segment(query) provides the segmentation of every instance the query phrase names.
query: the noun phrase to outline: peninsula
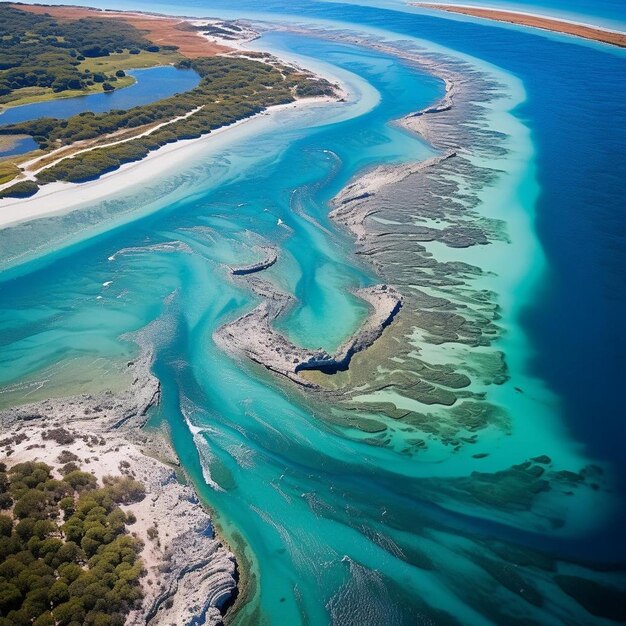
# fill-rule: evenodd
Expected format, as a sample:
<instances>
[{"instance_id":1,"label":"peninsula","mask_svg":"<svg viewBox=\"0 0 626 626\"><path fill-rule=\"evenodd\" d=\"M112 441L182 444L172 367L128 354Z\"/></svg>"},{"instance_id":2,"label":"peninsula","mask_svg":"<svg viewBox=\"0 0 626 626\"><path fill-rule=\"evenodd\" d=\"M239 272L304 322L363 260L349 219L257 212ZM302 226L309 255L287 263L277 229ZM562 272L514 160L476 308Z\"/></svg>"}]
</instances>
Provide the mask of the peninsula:
<instances>
[{"instance_id":1,"label":"peninsula","mask_svg":"<svg viewBox=\"0 0 626 626\"><path fill-rule=\"evenodd\" d=\"M335 88L327 81L266 54L242 51L216 43L216 38L233 44L235 38L249 39L251 35L247 30L225 24L217 28L214 20L189 20L61 6L2 5L0 9L1 34L7 43L0 59L0 104L9 107L100 92L111 92L133 83L126 71L131 68L170 65L195 72L200 80L195 88L144 105L95 113L87 111L63 119L44 117L3 125L0 113L0 134L10 146L25 137L31 137L39 149L0 160L0 197L22 198L34 195L42 185L62 181L79 183L95 179L128 163L140 160L163 146L182 140L195 139L258 114L271 107L288 104L299 99L334 96ZM30 54L23 54L23 41L30 41ZM216 37L216 29L228 35ZM109 26L115 21L115 36Z\"/></svg>"},{"instance_id":2,"label":"peninsula","mask_svg":"<svg viewBox=\"0 0 626 626\"><path fill-rule=\"evenodd\" d=\"M150 373L151 355L147 352L128 365L128 373L133 382L126 391L52 399L0 410L0 456L10 476L26 469L49 473L44 492L52 495L52 487L67 490L66 481L78 490L75 505L66 497L58 502L65 514L51 509L40 519L61 524L67 541L58 551L59 558L75 553L74 561L85 565L85 574L93 585L100 567L92 553L110 559L117 542L108 544L108 537L113 531L113 518L95 527L90 512L83 535L69 516L75 510L84 515L87 504L83 503L99 482L110 490L118 485L132 488L130 495L116 500L125 516L127 528L114 526L127 552L132 546L133 568L126 573L127 585L109 589L116 581L105 576L97 581L99 594L110 599L114 593L124 593L118 605L88 602L89 589L70 578L65 584L68 565L56 567L58 562L40 548L33 548L52 569L50 573L59 579L50 589L51 605L42 608L47 620L51 607L56 623L70 623L66 616L73 616L75 623L120 623L116 622L92 622L98 612L116 613L126 624L185 625L201 622L210 625L222 624L222 614L235 597L237 576L235 558L215 534L211 519L191 488L178 481L179 462L164 432L143 430L151 408L160 402L159 381ZM0 574L0 583L5 591L1 609L10 621L34 606L28 594L21 610L19 593L11 602L6 597L7 584ZM0 510L12 507L6 495L21 496L21 492L3 485L0 470ZM1 562L6 571L11 559L3 552ZM26 517L15 504L13 517ZM94 542L95 538L107 544L103 552ZM18 534L23 523L23 519L16 527ZM0 522L7 519L3 510ZM123 560L130 565L128 553Z\"/></svg>"}]
</instances>

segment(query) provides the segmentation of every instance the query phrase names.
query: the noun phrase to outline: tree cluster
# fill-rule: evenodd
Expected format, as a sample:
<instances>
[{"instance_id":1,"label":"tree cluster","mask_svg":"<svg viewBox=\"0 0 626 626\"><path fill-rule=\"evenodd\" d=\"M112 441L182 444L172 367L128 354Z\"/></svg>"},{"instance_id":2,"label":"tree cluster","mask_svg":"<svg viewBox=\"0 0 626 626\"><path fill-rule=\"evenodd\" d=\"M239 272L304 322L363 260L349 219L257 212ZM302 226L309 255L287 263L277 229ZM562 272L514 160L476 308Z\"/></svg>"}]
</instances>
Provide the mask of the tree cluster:
<instances>
[{"instance_id":1,"label":"tree cluster","mask_svg":"<svg viewBox=\"0 0 626 626\"><path fill-rule=\"evenodd\" d=\"M54 478L50 467L43 463L28 462L16 465L9 470L0 463L0 506L5 512L0 514L0 626L122 626L128 612L139 604L142 596L139 580L144 570L139 555L142 544L127 533L127 525L134 521L134 516L123 512L119 504L140 501L145 495L142 485L129 477L107 478L99 488L95 477L76 468L74 463L67 464L62 479Z\"/></svg>"},{"instance_id":2,"label":"tree cluster","mask_svg":"<svg viewBox=\"0 0 626 626\"><path fill-rule=\"evenodd\" d=\"M14 90L26 87L37 87L50 88L55 92L82 89L94 83L94 75L79 69L80 62L86 58L108 56L112 53L131 49L137 52L141 50L158 51L158 47L144 37L143 33L127 22L117 20L113 29L111 19L86 18L73 21L58 21L46 14L42 15L17 9L7 4L0 4L0 97L10 95Z\"/></svg>"},{"instance_id":3,"label":"tree cluster","mask_svg":"<svg viewBox=\"0 0 626 626\"><path fill-rule=\"evenodd\" d=\"M0 198L26 198L35 194L39 189L39 185L33 181L27 180L18 182L0 191Z\"/></svg>"}]
</instances>

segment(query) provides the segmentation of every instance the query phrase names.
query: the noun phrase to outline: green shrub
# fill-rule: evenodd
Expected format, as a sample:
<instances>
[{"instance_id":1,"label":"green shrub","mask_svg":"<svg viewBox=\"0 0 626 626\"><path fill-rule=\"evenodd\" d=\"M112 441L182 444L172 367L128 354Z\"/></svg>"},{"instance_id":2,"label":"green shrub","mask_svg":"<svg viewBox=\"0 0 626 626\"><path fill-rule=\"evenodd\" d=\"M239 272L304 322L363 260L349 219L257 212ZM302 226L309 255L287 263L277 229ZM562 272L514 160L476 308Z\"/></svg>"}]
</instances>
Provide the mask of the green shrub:
<instances>
[{"instance_id":1,"label":"green shrub","mask_svg":"<svg viewBox=\"0 0 626 626\"><path fill-rule=\"evenodd\" d=\"M78 470L74 471L70 472L64 476L63 480L75 490L80 491L96 488L97 480L91 473Z\"/></svg>"},{"instance_id":2,"label":"green shrub","mask_svg":"<svg viewBox=\"0 0 626 626\"><path fill-rule=\"evenodd\" d=\"M116 21L113 29L110 20L95 17L68 21L59 21L46 14L36 14L1 2L0 7L0 95L9 95L13 90L29 87L51 88L56 92L85 87L84 74L76 67L87 57L109 56L112 51L121 51L127 48L139 51L158 48L132 25L122 20Z\"/></svg>"},{"instance_id":3,"label":"green shrub","mask_svg":"<svg viewBox=\"0 0 626 626\"><path fill-rule=\"evenodd\" d=\"M133 129L147 124L168 121L201 107L195 114L166 126L147 136L116 145L83 153L42 171L37 179L40 184L60 180L80 182L92 179L117 168L122 164L142 159L152 149L182 139L196 138L217 128L251 116L269 106L292 102L294 89L306 95L317 95L332 89L329 83L312 79L295 71L287 72L255 60L224 57L211 57L180 61L179 67L192 67L202 78L199 85L190 91L157 102L123 111L118 110L105 113L83 113L64 120L40 119L0 128L0 133L25 133L36 137L40 146L69 144L79 140L95 138L122 129ZM104 75L93 74L95 79L104 80Z\"/></svg>"},{"instance_id":4,"label":"green shrub","mask_svg":"<svg viewBox=\"0 0 626 626\"><path fill-rule=\"evenodd\" d=\"M10 186L0 191L0 198L25 198L34 195L39 189L38 184L32 181L21 181Z\"/></svg>"},{"instance_id":5,"label":"green shrub","mask_svg":"<svg viewBox=\"0 0 626 626\"><path fill-rule=\"evenodd\" d=\"M142 546L140 542L127 534L126 525L132 516L120 510L117 502L133 500L143 494L143 486L129 478L107 478L107 486L99 488L90 474L76 470L63 480L53 479L49 467L42 463L21 463L8 472L0 463L0 484L7 493L15 494L16 502L12 515L0 514L0 626L35 625L39 626L92 624L122 626L127 613L139 603L142 595L139 580L143 572L143 566L139 556ZM61 510L65 511L66 521L59 527Z\"/></svg>"}]
</instances>

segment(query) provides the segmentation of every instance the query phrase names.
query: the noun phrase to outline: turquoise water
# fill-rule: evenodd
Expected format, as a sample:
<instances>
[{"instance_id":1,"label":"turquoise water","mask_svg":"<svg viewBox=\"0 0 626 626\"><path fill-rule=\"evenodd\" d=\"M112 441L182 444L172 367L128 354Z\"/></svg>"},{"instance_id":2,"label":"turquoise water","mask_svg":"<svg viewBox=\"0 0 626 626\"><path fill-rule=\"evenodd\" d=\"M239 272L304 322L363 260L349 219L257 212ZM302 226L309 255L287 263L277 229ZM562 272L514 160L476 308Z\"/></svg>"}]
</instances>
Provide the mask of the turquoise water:
<instances>
[{"instance_id":1,"label":"turquoise water","mask_svg":"<svg viewBox=\"0 0 626 626\"><path fill-rule=\"evenodd\" d=\"M136 79L136 83L128 87L107 93L99 93L13 107L0 114L0 126L32 120L42 117L51 117L63 119L88 111L98 113L118 109L125 109L150 103L191 89L199 83L200 76L192 70L174 68L172 65L152 68L129 70L127 73Z\"/></svg>"},{"instance_id":2,"label":"turquoise water","mask_svg":"<svg viewBox=\"0 0 626 626\"><path fill-rule=\"evenodd\" d=\"M510 414L511 432L481 431L475 449L457 451L434 444L427 454L403 454L398 446L367 446L359 432L324 421L328 411L258 367L226 358L211 341L214 330L257 302L244 285L231 282L226 265L254 261L253 245L272 243L280 248L280 260L266 274L276 285L298 296L299 304L279 326L297 342L333 348L358 326L366 311L349 289L377 282L371 266L354 255L351 237L327 220L328 200L356 173L369 165L427 159L434 149L388 123L433 102L443 95L443 83L386 53L346 44L270 31L257 45L302 58L307 65L329 70L349 86L349 102L268 116L191 150L187 161L178 162L154 180L132 186L65 216L47 218L0 233L0 253L8 266L0 293L0 378L2 403L37 399L51 394L123 384L123 366L137 348L119 335L143 329L142 340L156 347L155 373L163 385L163 402L153 421L167 424L180 459L201 494L213 508L227 538L249 561L253 581L249 600L233 620L238 624L603 624L555 586L554 571L621 585L623 573L602 571L605 561L620 569L621 483L611 482L617 496L589 489L569 498L553 488L529 512L483 506L454 490L455 482L476 472L497 472L538 454L550 454L557 468L576 471L591 461L604 467L608 478L623 468L620 400L608 385L619 372L619 334L607 343L603 325L588 323L595 315L613 329L623 311L623 266L601 255L608 240L614 261L623 255L623 179L608 161L623 151L618 120L624 100L620 57L517 32L463 23L452 33L448 21L371 9L303 3L309 20L335 19L358 30L375 25L413 49L417 35L463 51L498 83L502 98L484 103L487 127L502 140L502 154L488 163L498 175L480 187L479 215L505 221L508 240L465 250L429 243L433 256L477 265L485 271L476 286L497 292L505 334L497 345L506 355L511 381L500 386L475 383L470 391L485 394ZM481 350L455 344L431 345L414 338L431 363L464 361ZM529 601L519 587L535 589L543 601ZM601 203L587 191L601 186ZM574 62L580 75L562 74ZM570 148L574 128L579 150ZM397 428L394 440L407 437ZM478 461L471 453L489 453Z\"/></svg>"}]
</instances>

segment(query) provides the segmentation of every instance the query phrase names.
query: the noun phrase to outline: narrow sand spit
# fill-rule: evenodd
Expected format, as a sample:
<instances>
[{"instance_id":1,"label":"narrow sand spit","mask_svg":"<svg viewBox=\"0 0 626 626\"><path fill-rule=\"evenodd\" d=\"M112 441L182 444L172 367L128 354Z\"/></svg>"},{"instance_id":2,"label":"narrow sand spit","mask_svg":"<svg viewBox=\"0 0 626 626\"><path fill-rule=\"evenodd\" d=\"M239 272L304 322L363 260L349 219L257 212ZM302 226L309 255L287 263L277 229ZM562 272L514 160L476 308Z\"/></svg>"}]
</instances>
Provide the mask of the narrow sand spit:
<instances>
[{"instance_id":1,"label":"narrow sand spit","mask_svg":"<svg viewBox=\"0 0 626 626\"><path fill-rule=\"evenodd\" d=\"M245 125L253 133L255 129L253 124L269 115L275 115L284 110L301 108L317 104L336 102L336 98L325 97L303 98L291 103L273 106L253 116L222 127L196 139L182 140L164 146L151 152L142 160L125 164L113 172L106 174L95 180L82 183L58 182L44 185L38 193L31 198L22 199L8 198L0 199L0 229L45 216L67 213L82 206L141 183L146 184L165 175L181 164L193 157L193 150L204 150L208 142L212 142L226 133L233 134L233 131Z\"/></svg>"},{"instance_id":2,"label":"narrow sand spit","mask_svg":"<svg viewBox=\"0 0 626 626\"><path fill-rule=\"evenodd\" d=\"M525 13L457 5L430 4L424 3L414 3L415 6L470 16L537 28L554 32L571 35L620 47L626 47L626 33L604 29L599 27Z\"/></svg>"}]
</instances>

